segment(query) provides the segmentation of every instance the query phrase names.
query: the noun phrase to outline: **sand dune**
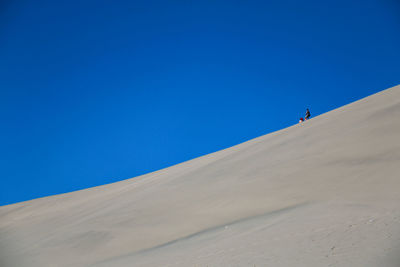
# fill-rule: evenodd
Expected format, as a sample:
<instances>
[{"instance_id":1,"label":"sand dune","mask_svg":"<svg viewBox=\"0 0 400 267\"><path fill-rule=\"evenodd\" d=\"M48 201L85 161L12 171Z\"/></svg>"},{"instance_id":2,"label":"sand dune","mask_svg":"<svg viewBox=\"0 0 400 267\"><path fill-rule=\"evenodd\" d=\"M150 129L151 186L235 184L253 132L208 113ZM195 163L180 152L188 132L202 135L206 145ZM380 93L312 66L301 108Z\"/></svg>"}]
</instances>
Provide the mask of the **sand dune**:
<instances>
[{"instance_id":1,"label":"sand dune","mask_svg":"<svg viewBox=\"0 0 400 267\"><path fill-rule=\"evenodd\" d=\"M356 267L377 266L400 267L400 87L397 86L286 129L257 138L233 147L149 174L112 184L0 207L0 266L242 266L349 266Z\"/></svg>"}]
</instances>

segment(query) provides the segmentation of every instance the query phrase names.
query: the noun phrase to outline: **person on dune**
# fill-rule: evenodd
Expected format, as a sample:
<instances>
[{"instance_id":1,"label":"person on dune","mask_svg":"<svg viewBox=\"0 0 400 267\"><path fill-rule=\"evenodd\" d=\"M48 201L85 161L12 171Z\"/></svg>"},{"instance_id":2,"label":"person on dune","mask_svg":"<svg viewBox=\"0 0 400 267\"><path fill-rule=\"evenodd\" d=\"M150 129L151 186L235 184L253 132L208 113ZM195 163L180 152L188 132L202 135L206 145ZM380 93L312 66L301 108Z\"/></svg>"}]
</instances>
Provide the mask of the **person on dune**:
<instances>
[{"instance_id":1,"label":"person on dune","mask_svg":"<svg viewBox=\"0 0 400 267\"><path fill-rule=\"evenodd\" d=\"M310 117L311 116L310 113L309 109L307 108L305 116L305 120L308 120Z\"/></svg>"}]
</instances>

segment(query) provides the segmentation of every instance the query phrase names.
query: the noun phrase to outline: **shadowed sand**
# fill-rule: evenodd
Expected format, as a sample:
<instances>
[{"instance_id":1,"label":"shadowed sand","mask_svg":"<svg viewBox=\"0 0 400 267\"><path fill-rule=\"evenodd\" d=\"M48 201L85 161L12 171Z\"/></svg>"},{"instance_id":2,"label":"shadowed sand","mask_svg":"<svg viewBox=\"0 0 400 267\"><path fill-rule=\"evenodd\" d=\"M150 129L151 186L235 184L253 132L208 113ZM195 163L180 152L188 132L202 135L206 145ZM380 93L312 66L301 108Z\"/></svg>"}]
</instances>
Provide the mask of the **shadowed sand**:
<instances>
[{"instance_id":1,"label":"shadowed sand","mask_svg":"<svg viewBox=\"0 0 400 267\"><path fill-rule=\"evenodd\" d=\"M391 267L400 266L400 198L400 85L283 130L266 135L227 149L149 174L112 184L0 207L0 266L236 266L350 266L355 267L384 266Z\"/></svg>"}]
</instances>

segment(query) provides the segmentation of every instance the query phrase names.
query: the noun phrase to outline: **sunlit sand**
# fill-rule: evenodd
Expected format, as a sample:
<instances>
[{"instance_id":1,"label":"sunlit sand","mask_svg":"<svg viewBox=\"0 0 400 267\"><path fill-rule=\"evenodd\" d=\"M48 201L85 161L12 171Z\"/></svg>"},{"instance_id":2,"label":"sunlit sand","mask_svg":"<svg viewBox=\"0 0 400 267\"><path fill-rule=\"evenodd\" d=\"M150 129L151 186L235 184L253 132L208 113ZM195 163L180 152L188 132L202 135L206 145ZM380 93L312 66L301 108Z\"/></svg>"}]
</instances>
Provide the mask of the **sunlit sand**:
<instances>
[{"instance_id":1,"label":"sunlit sand","mask_svg":"<svg viewBox=\"0 0 400 267\"><path fill-rule=\"evenodd\" d=\"M285 129L249 141L236 146L149 174L112 184L0 207L0 266L50 266L105 266L297 266L330 266L357 267L380 266L391 267L400 266L400 169L400 85Z\"/></svg>"}]
</instances>

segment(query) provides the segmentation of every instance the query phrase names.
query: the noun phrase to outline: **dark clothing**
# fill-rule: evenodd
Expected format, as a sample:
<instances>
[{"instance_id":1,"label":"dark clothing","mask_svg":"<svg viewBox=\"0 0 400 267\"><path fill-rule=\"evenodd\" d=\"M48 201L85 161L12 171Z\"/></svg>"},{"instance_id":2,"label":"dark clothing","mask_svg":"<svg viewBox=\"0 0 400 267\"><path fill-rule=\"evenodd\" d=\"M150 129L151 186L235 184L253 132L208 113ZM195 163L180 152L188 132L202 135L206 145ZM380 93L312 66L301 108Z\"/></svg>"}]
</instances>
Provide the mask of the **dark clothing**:
<instances>
[{"instance_id":1,"label":"dark clothing","mask_svg":"<svg viewBox=\"0 0 400 267\"><path fill-rule=\"evenodd\" d=\"M310 117L310 111L307 109L305 117L305 119L309 119Z\"/></svg>"}]
</instances>

